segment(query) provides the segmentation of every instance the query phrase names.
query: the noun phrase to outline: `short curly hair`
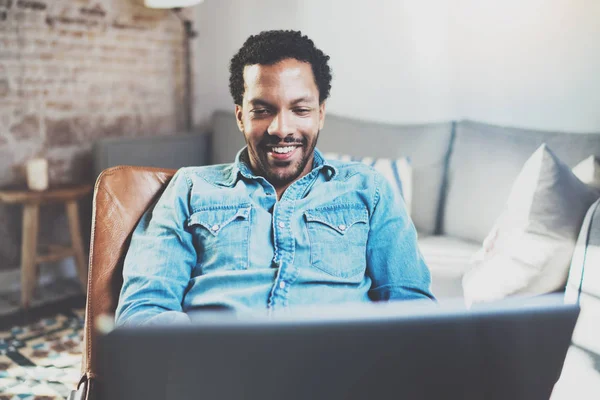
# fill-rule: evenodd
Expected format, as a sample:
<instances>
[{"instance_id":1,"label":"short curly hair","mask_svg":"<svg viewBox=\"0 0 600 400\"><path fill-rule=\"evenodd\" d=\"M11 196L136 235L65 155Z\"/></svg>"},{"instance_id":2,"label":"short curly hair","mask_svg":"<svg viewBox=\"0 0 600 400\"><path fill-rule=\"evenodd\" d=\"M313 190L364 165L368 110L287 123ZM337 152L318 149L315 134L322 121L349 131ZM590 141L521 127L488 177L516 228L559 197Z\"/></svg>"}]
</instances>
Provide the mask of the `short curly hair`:
<instances>
[{"instance_id":1,"label":"short curly hair","mask_svg":"<svg viewBox=\"0 0 600 400\"><path fill-rule=\"evenodd\" d=\"M314 77L319 93L319 102L323 103L329 96L331 87L332 73L328 64L329 56L315 46L313 41L299 31L287 30L273 30L261 32L248 38L238 52L232 58L230 64L230 71L229 88L235 104L242 106L244 90L244 84L243 71L245 66L258 64L265 65L272 65L282 60L291 58L311 64Z\"/></svg>"}]
</instances>

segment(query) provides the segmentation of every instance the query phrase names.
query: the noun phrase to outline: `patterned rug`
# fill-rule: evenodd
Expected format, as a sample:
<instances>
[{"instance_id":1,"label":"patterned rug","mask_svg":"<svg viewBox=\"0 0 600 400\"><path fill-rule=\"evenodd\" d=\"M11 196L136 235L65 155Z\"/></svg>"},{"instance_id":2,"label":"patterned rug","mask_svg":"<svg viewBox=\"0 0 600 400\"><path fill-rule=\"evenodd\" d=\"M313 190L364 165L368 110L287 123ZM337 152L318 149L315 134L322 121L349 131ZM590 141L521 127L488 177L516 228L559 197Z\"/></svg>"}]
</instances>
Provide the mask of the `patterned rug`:
<instances>
[{"instance_id":1,"label":"patterned rug","mask_svg":"<svg viewBox=\"0 0 600 400\"><path fill-rule=\"evenodd\" d=\"M40 318L29 324L18 324L0 331L0 400L45 400L64 399L68 397L70 391L75 388L80 377L81 354L85 308L70 308L46 318Z\"/></svg>"}]
</instances>

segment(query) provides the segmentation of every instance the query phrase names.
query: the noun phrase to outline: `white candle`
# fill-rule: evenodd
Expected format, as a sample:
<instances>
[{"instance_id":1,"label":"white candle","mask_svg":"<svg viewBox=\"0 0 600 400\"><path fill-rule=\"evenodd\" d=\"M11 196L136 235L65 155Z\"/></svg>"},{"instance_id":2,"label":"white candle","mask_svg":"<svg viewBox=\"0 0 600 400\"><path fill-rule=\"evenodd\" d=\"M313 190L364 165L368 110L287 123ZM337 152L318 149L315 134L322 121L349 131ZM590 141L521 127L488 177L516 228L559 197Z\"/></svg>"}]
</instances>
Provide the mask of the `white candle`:
<instances>
[{"instance_id":1,"label":"white candle","mask_svg":"<svg viewBox=\"0 0 600 400\"><path fill-rule=\"evenodd\" d=\"M48 163L46 159L40 158L35 158L27 161L26 166L26 172L27 184L30 190L38 191L42 191L48 189Z\"/></svg>"}]
</instances>

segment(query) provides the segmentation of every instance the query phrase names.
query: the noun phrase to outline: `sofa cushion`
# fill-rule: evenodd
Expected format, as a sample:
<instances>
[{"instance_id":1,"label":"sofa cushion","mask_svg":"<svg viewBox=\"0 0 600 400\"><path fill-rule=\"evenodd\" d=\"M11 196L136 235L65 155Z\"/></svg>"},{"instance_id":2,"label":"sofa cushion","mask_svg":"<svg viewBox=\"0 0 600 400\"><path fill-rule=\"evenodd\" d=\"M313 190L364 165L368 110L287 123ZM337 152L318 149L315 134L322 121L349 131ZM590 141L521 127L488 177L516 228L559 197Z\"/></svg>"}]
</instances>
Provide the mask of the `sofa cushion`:
<instances>
[{"instance_id":1,"label":"sofa cushion","mask_svg":"<svg viewBox=\"0 0 600 400\"><path fill-rule=\"evenodd\" d=\"M570 168L560 161L546 145L542 145L528 160L513 185L505 210L497 221L489 236L485 241L481 259L465 275L463 282L466 303L498 300L510 295L536 295L563 289L578 233L587 210L598 197L596 191L583 183L571 172Z\"/></svg>"},{"instance_id":2,"label":"sofa cushion","mask_svg":"<svg viewBox=\"0 0 600 400\"><path fill-rule=\"evenodd\" d=\"M551 399L556 400L585 399L597 399L600 392L600 246L600 199L590 207L587 213L580 232L572 261L568 280L565 292L565 301L571 303L579 303L581 310L574 332L571 345L567 353L561 376L554 389Z\"/></svg>"},{"instance_id":3,"label":"sofa cushion","mask_svg":"<svg viewBox=\"0 0 600 400\"><path fill-rule=\"evenodd\" d=\"M479 246L477 243L467 241L447 236L434 236L420 237L418 243L424 258L431 272L432 280L432 292L440 302L451 299L463 298L463 292L461 281L463 275L465 271L469 266L469 261L471 257L477 250Z\"/></svg>"},{"instance_id":4,"label":"sofa cushion","mask_svg":"<svg viewBox=\"0 0 600 400\"><path fill-rule=\"evenodd\" d=\"M206 165L209 161L208 154L209 134L178 134L176 135L169 135L146 137L124 138L105 138L95 141L92 146L94 165L94 179L96 179L103 170L120 165L143 166L170 169L177 169L182 167Z\"/></svg>"},{"instance_id":5,"label":"sofa cushion","mask_svg":"<svg viewBox=\"0 0 600 400\"><path fill-rule=\"evenodd\" d=\"M320 134L317 147L323 152L332 152L350 155L356 157L369 157L394 159L406 156L410 157L413 170L413 199L412 218L418 231L425 234L431 234L436 230L439 203L446 159L452 132L452 122L414 125L398 125L369 122L327 114L325 124ZM225 163L232 162L238 150L245 145L243 136L238 129L232 112L217 111L213 117L212 163Z\"/></svg>"},{"instance_id":6,"label":"sofa cushion","mask_svg":"<svg viewBox=\"0 0 600 400\"><path fill-rule=\"evenodd\" d=\"M383 175L393 189L395 196L399 199L403 199L405 204L405 208L409 216L411 215L412 193L412 167L408 158L404 157L396 159L367 157L359 158L336 153L324 153L323 155L326 159L346 161L347 162L360 162L370 166Z\"/></svg>"},{"instance_id":7,"label":"sofa cushion","mask_svg":"<svg viewBox=\"0 0 600 400\"><path fill-rule=\"evenodd\" d=\"M544 141L563 162L572 167L590 155L600 155L600 133L574 134L555 132L546 132L502 127L469 121L460 121L456 127L456 132L449 164L448 186L443 215L442 232L457 237L482 242L502 211L509 194L511 186L526 160Z\"/></svg>"},{"instance_id":8,"label":"sofa cushion","mask_svg":"<svg viewBox=\"0 0 600 400\"><path fill-rule=\"evenodd\" d=\"M332 115L328 115L325 120L325 124L319 139L318 148L325 152L334 152L348 154L357 157L393 158L410 157L413 173L412 219L418 231L425 234L433 234L436 229L438 211L445 164L452 132L452 122L445 123L410 125L395 125L370 122Z\"/></svg>"}]
</instances>

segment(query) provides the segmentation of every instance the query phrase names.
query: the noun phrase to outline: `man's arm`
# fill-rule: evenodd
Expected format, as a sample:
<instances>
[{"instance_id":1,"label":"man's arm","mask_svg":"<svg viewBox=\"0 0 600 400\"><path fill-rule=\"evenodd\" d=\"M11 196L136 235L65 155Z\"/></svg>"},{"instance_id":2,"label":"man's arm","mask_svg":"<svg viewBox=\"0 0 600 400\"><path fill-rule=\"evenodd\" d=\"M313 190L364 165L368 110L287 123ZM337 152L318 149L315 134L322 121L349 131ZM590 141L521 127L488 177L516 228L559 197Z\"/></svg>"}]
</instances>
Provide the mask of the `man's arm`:
<instances>
[{"instance_id":1,"label":"man's arm","mask_svg":"<svg viewBox=\"0 0 600 400\"><path fill-rule=\"evenodd\" d=\"M131 243L124 262L123 275L123 284L116 313L116 325L141 325L189 322L189 318L182 310L182 300L198 257L192 242L192 236L186 229L189 216L189 201L190 185L184 171L179 169L156 204L146 212L133 232Z\"/></svg>"},{"instance_id":2,"label":"man's arm","mask_svg":"<svg viewBox=\"0 0 600 400\"><path fill-rule=\"evenodd\" d=\"M388 300L401 300L429 298L435 299L430 290L431 279L430 273L418 248L417 241L417 233L401 199L396 199L389 183L383 176L377 174L375 179L376 191L374 202L374 207L370 220L370 230L367 245L367 274L372 278L372 285L369 294L370 298L375 301Z\"/></svg>"}]
</instances>

